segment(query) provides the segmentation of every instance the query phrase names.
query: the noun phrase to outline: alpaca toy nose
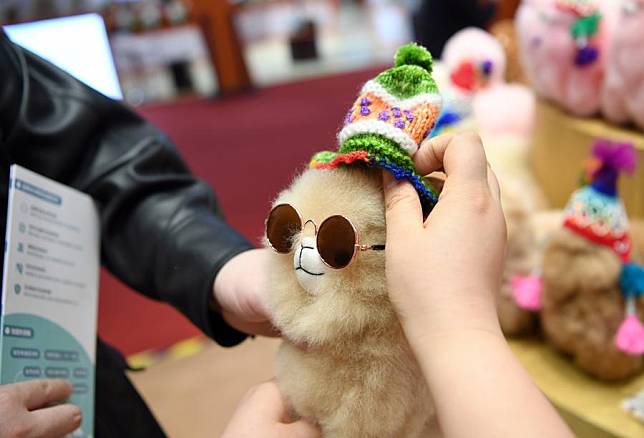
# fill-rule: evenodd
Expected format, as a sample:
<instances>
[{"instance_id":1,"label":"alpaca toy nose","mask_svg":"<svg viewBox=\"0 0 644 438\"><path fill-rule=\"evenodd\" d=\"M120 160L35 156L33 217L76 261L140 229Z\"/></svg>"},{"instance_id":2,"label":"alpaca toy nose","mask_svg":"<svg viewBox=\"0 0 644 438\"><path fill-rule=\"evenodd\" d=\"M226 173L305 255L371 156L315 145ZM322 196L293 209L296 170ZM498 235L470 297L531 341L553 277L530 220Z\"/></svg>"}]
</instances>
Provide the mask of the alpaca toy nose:
<instances>
[{"instance_id":1,"label":"alpaca toy nose","mask_svg":"<svg viewBox=\"0 0 644 438\"><path fill-rule=\"evenodd\" d=\"M326 273L327 269L318 252L316 246L316 242L314 237L304 237L296 248L294 255L294 267L297 280L304 289L311 294L316 295L316 290L319 282L317 280Z\"/></svg>"}]
</instances>

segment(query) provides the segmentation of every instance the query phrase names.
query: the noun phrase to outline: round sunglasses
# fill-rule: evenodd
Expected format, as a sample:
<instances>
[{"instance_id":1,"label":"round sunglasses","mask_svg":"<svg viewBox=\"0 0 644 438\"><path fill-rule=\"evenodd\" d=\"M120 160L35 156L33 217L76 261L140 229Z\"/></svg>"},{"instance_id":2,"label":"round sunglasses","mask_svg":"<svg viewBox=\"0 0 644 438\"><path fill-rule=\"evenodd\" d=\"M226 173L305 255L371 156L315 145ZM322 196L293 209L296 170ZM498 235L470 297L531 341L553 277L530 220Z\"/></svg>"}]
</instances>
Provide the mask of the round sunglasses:
<instances>
[{"instance_id":1,"label":"round sunglasses","mask_svg":"<svg viewBox=\"0 0 644 438\"><path fill-rule=\"evenodd\" d=\"M286 254L292 252L292 240L294 235L302 231L304 225L310 222L314 225L315 229L317 249L323 262L328 266L334 269L341 269L347 267L355 258L358 251L377 250L384 250L386 245L368 245L360 244L357 230L349 219L341 215L334 215L327 218L318 227L312 219L303 224L300 214L294 207L288 204L279 204L272 209L266 221L266 236L271 247L278 253Z\"/></svg>"}]
</instances>

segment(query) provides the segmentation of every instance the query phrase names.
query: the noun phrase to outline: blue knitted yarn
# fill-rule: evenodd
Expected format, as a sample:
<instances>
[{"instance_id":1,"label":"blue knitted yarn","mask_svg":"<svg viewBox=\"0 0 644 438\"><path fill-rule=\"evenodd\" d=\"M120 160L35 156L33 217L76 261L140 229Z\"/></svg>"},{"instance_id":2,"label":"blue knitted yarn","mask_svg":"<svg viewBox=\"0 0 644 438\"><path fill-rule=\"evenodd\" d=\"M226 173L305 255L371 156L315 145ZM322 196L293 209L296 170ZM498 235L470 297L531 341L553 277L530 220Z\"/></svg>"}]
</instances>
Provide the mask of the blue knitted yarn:
<instances>
[{"instance_id":1,"label":"blue knitted yarn","mask_svg":"<svg viewBox=\"0 0 644 438\"><path fill-rule=\"evenodd\" d=\"M418 193L423 205L430 208L434 206L438 200L437 196L423 181L420 177L409 170L396 165L382 157L370 157L370 164L384 169L390 172L396 180L408 180L414 187Z\"/></svg>"},{"instance_id":2,"label":"blue knitted yarn","mask_svg":"<svg viewBox=\"0 0 644 438\"><path fill-rule=\"evenodd\" d=\"M622 293L625 297L640 297L644 292L644 267L634 263L629 262L624 264L620 277L620 286Z\"/></svg>"},{"instance_id":3,"label":"blue knitted yarn","mask_svg":"<svg viewBox=\"0 0 644 438\"><path fill-rule=\"evenodd\" d=\"M431 138L440 134L447 128L454 125L462 120L462 116L458 112L454 111L450 111L449 109L444 109L440 114L434 126L430 132L427 136L427 138Z\"/></svg>"}]
</instances>

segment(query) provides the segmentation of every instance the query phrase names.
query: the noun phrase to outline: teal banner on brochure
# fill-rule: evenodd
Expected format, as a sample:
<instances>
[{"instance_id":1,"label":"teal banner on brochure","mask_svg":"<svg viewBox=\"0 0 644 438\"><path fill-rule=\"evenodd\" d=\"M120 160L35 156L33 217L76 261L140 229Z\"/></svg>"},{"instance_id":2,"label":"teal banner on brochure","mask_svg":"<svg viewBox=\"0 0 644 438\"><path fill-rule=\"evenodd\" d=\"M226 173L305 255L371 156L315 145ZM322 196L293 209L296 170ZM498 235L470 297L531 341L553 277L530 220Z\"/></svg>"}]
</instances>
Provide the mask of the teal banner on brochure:
<instances>
[{"instance_id":1,"label":"teal banner on brochure","mask_svg":"<svg viewBox=\"0 0 644 438\"><path fill-rule=\"evenodd\" d=\"M97 209L92 199L83 193L16 165L12 165L10 174L0 319L0 384L7 384L26 380L52 378L69 380L75 390L68 401L80 407L83 419L80 428L70 436L81 438L93 438L94 410L94 384L98 295L100 226Z\"/></svg>"}]
</instances>

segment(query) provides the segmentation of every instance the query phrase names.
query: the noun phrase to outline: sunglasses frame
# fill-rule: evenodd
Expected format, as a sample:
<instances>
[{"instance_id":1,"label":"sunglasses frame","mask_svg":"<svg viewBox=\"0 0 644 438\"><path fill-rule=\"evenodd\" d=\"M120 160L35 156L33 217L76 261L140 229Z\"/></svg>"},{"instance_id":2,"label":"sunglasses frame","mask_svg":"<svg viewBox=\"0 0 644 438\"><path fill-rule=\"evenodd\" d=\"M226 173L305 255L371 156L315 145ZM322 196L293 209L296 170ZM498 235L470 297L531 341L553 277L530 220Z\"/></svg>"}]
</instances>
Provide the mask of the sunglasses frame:
<instances>
[{"instance_id":1,"label":"sunglasses frame","mask_svg":"<svg viewBox=\"0 0 644 438\"><path fill-rule=\"evenodd\" d=\"M317 250L323 263L330 268L338 270L348 267L355 259L358 253L371 250L379 251L381 250L385 250L385 244L381 244L369 245L360 243L360 236L358 231L350 219L342 215L333 215L324 219L319 226L311 219L304 222L298 210L288 203L282 203L273 207L270 211L268 216L265 221L265 234L270 247L276 252L282 254L288 254L293 251L292 246L289 251L284 252L277 249L270 240L268 236L268 226L271 215L277 208L285 206L290 208L296 213L299 220L299 230L296 232L302 232L302 231L308 223L312 223L314 227L316 240L316 247L319 248L319 232L328 220L338 217L347 221L353 230L355 242L351 258L347 264L341 267L335 267L328 263L320 253L319 249Z\"/></svg>"}]
</instances>

